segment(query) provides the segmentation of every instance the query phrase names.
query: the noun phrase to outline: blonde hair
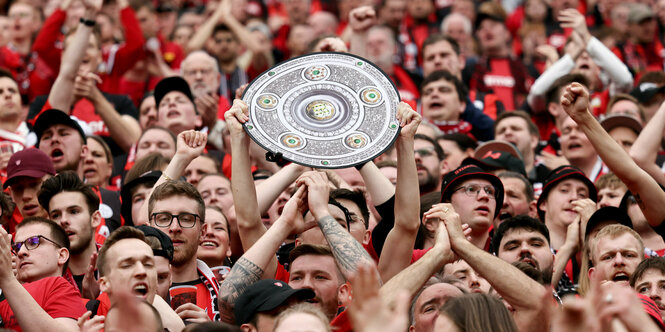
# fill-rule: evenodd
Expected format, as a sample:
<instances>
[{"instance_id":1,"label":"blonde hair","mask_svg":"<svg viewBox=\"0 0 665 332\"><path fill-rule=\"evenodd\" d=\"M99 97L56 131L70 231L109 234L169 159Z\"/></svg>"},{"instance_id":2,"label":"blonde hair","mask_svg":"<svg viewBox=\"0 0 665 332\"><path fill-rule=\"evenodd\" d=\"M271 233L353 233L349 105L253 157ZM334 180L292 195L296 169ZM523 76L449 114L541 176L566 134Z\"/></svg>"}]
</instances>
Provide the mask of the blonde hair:
<instances>
[{"instance_id":1,"label":"blonde hair","mask_svg":"<svg viewBox=\"0 0 665 332\"><path fill-rule=\"evenodd\" d=\"M644 249L644 245L642 240L639 234L630 228L626 226L618 224L614 224L605 226L601 229L591 243L590 250L590 257L591 261L595 266L596 262L595 256L594 254L599 243L601 238L609 237L611 239L615 239L622 235L627 233L632 235L639 243L638 254L643 258Z\"/></svg>"},{"instance_id":2,"label":"blonde hair","mask_svg":"<svg viewBox=\"0 0 665 332\"><path fill-rule=\"evenodd\" d=\"M331 332L330 322L329 320L320 308L316 307L312 304L308 303L298 303L288 308L279 314L275 320L273 331L276 331L281 323L289 316L293 314L300 313L308 314L315 317L320 320L325 329L326 332Z\"/></svg>"}]
</instances>

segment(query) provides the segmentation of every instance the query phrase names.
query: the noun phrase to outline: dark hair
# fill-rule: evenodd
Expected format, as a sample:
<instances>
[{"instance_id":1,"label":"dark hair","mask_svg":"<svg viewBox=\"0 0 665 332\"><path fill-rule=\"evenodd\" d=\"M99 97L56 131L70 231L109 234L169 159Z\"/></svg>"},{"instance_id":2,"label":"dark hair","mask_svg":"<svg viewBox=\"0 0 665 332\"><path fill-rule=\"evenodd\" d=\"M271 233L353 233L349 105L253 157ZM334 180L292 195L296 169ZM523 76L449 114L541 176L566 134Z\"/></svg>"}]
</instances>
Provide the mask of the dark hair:
<instances>
[{"instance_id":1,"label":"dark hair","mask_svg":"<svg viewBox=\"0 0 665 332\"><path fill-rule=\"evenodd\" d=\"M437 138L437 141L442 140L454 141L460 150L464 151L468 149L472 149L474 150L477 148L478 144L476 140L465 134L459 133L448 133L450 134L445 134Z\"/></svg>"},{"instance_id":2,"label":"dark hair","mask_svg":"<svg viewBox=\"0 0 665 332\"><path fill-rule=\"evenodd\" d=\"M13 81L18 85L14 76L10 71L4 68L0 68L0 78L5 77L10 79Z\"/></svg>"},{"instance_id":3,"label":"dark hair","mask_svg":"<svg viewBox=\"0 0 665 332\"><path fill-rule=\"evenodd\" d=\"M369 223L369 211L367 206L367 202L364 195L361 191L357 190L352 191L348 189L341 188L339 189L335 189L330 192L330 197L336 200L344 199L352 202L357 205L360 210L362 219L365 229L368 229Z\"/></svg>"},{"instance_id":4,"label":"dark hair","mask_svg":"<svg viewBox=\"0 0 665 332\"><path fill-rule=\"evenodd\" d=\"M504 112L499 115L495 121L494 126L494 130L495 134L499 123L506 118L510 118L514 117L521 118L525 121L528 127L529 131L532 136L540 137L539 130L537 126L532 120L529 114L524 111L520 110L514 110L516 111Z\"/></svg>"},{"instance_id":5,"label":"dark hair","mask_svg":"<svg viewBox=\"0 0 665 332\"><path fill-rule=\"evenodd\" d=\"M40 217L30 217L25 219L20 223L16 227L16 231L24 227L31 225L44 225L48 227L50 234L49 238L59 245L68 250L70 249L70 242L68 237L65 231L62 227L52 220ZM68 260L63 266L62 273L64 274L68 267Z\"/></svg>"},{"instance_id":6,"label":"dark hair","mask_svg":"<svg viewBox=\"0 0 665 332\"><path fill-rule=\"evenodd\" d=\"M460 47L456 40L450 37L440 33L436 33L428 36L424 41L421 48L421 53L424 55L425 48L441 41L445 41L449 43L456 55L460 55Z\"/></svg>"},{"instance_id":7,"label":"dark hair","mask_svg":"<svg viewBox=\"0 0 665 332\"><path fill-rule=\"evenodd\" d=\"M214 321L216 322L207 322L187 325L181 332L240 332L244 331L237 326L222 322ZM256 326L256 320L252 325Z\"/></svg>"},{"instance_id":8,"label":"dark hair","mask_svg":"<svg viewBox=\"0 0 665 332\"><path fill-rule=\"evenodd\" d=\"M546 93L546 100L547 104L552 103L558 104L560 102L561 92L562 88L574 82L577 82L587 87L589 86L588 79L584 75L577 73L572 74L567 74L557 79L549 88Z\"/></svg>"},{"instance_id":9,"label":"dark hair","mask_svg":"<svg viewBox=\"0 0 665 332\"><path fill-rule=\"evenodd\" d=\"M163 167L168 166L169 160L158 152L153 152L137 160L127 173L123 182L123 185L127 184L132 181L138 178L142 175L148 172L157 170L161 171ZM147 186L151 187L154 185L154 182L153 182Z\"/></svg>"},{"instance_id":10,"label":"dark hair","mask_svg":"<svg viewBox=\"0 0 665 332\"><path fill-rule=\"evenodd\" d=\"M645 82L654 83L660 85L665 85L665 72L661 70L659 71L649 71L643 74L640 78L638 82L638 85Z\"/></svg>"},{"instance_id":11,"label":"dark hair","mask_svg":"<svg viewBox=\"0 0 665 332\"><path fill-rule=\"evenodd\" d=\"M516 325L511 315L503 303L498 299L490 295L473 293L475 294L466 294L460 297L454 297L449 299L440 309L440 313L447 316L461 331L470 332L486 332L490 331L497 332L510 332L517 331Z\"/></svg>"},{"instance_id":12,"label":"dark hair","mask_svg":"<svg viewBox=\"0 0 665 332\"><path fill-rule=\"evenodd\" d=\"M50 200L56 195L62 192L78 192L83 195L90 215L99 209L100 201L99 197L92 188L92 186L84 183L74 171L64 171L44 181L38 194L38 201L50 214Z\"/></svg>"},{"instance_id":13,"label":"dark hair","mask_svg":"<svg viewBox=\"0 0 665 332\"><path fill-rule=\"evenodd\" d=\"M638 280L649 270L658 270L661 274L665 275L665 257L650 257L640 262L631 276L630 281L630 286L634 288Z\"/></svg>"},{"instance_id":14,"label":"dark hair","mask_svg":"<svg viewBox=\"0 0 665 332\"><path fill-rule=\"evenodd\" d=\"M223 217L225 221L226 225L226 230L227 234L229 237L229 244L231 240L230 231L230 227L229 220L225 214L222 210L222 209L217 206L213 205L209 205L205 207L207 208L205 209L210 209L215 211L221 214Z\"/></svg>"},{"instance_id":15,"label":"dark hair","mask_svg":"<svg viewBox=\"0 0 665 332\"><path fill-rule=\"evenodd\" d=\"M136 12L143 8L147 8L150 12L155 13L156 11L155 7L152 1L148 0L131 0L130 3L131 8Z\"/></svg>"},{"instance_id":16,"label":"dark hair","mask_svg":"<svg viewBox=\"0 0 665 332\"><path fill-rule=\"evenodd\" d=\"M175 196L184 196L197 202L198 206L198 214L201 222L205 222L205 204L200 194L193 185L187 182L179 180L175 181L173 180L169 180L154 188L149 200L149 215L152 214L156 201L163 200Z\"/></svg>"},{"instance_id":17,"label":"dark hair","mask_svg":"<svg viewBox=\"0 0 665 332\"><path fill-rule=\"evenodd\" d=\"M434 149L435 152L439 161L441 161L445 159L445 154L443 150L439 144L435 140L430 137L426 135L420 134L415 134L414 136L414 140L418 140L418 139L427 141L433 145Z\"/></svg>"},{"instance_id":18,"label":"dark hair","mask_svg":"<svg viewBox=\"0 0 665 332\"><path fill-rule=\"evenodd\" d=\"M496 175L500 178L510 178L519 179L523 183L525 188L524 193L526 197L529 202L535 200L535 195L534 191L533 186L529 180L523 175L519 173L512 171L503 171Z\"/></svg>"},{"instance_id":19,"label":"dark hair","mask_svg":"<svg viewBox=\"0 0 665 332\"><path fill-rule=\"evenodd\" d=\"M467 89L461 81L455 76L449 72L445 70L437 70L426 76L421 84L421 93L428 84L437 81L444 80L451 83L455 86L459 102L465 102L468 94Z\"/></svg>"},{"instance_id":20,"label":"dark hair","mask_svg":"<svg viewBox=\"0 0 665 332\"><path fill-rule=\"evenodd\" d=\"M141 231L133 227L127 226L122 226L111 233L109 237L105 240L104 244L101 248L98 253L97 263L97 267L100 276L105 276L107 269L106 263L107 255L108 250L114 245L121 240L126 239L139 239L147 244L152 247L146 239L145 234Z\"/></svg>"},{"instance_id":21,"label":"dark hair","mask_svg":"<svg viewBox=\"0 0 665 332\"><path fill-rule=\"evenodd\" d=\"M501 241L505 234L512 230L524 230L539 233L545 237L549 246L550 238L549 232L544 223L537 219L524 215L519 215L507 219L501 223L494 233L492 240L492 246L491 251L496 254L499 253Z\"/></svg>"},{"instance_id":22,"label":"dark hair","mask_svg":"<svg viewBox=\"0 0 665 332\"><path fill-rule=\"evenodd\" d=\"M0 219L0 224L5 225L11 220L12 216L14 210L16 205L8 194L4 192L0 192L0 210L1 214Z\"/></svg>"},{"instance_id":23,"label":"dark hair","mask_svg":"<svg viewBox=\"0 0 665 332\"><path fill-rule=\"evenodd\" d=\"M227 25L223 24L219 24L215 26L211 35L212 36L216 36L214 35L220 32L225 32L230 33L233 37L234 40L237 41L237 37L236 35Z\"/></svg>"}]
</instances>

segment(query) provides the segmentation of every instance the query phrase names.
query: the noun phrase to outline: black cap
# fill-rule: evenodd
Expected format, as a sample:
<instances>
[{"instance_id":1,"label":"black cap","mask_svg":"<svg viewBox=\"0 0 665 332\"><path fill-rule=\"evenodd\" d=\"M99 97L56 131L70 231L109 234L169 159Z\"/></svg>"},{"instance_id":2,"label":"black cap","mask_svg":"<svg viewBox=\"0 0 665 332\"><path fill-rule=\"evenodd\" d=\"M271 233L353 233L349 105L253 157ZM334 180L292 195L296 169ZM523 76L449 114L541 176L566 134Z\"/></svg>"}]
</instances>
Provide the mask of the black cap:
<instances>
[{"instance_id":1,"label":"black cap","mask_svg":"<svg viewBox=\"0 0 665 332\"><path fill-rule=\"evenodd\" d=\"M552 170L548 175L543 186L542 192L538 199L537 204L538 215L543 223L545 220L545 212L540 209L540 205L547 197L551 189L558 183L566 179L573 178L582 181L587 186L589 193L589 198L596 202L597 200L597 191L595 186L580 169L571 165L564 165Z\"/></svg>"},{"instance_id":2,"label":"black cap","mask_svg":"<svg viewBox=\"0 0 665 332\"><path fill-rule=\"evenodd\" d=\"M171 262L173 258L174 249L172 241L165 233L153 227L145 225L141 225L136 228L143 232L146 237L153 237L157 239L160 243L162 249L153 249L154 256L160 256L166 258Z\"/></svg>"},{"instance_id":3,"label":"black cap","mask_svg":"<svg viewBox=\"0 0 665 332\"><path fill-rule=\"evenodd\" d=\"M121 206L121 214L125 221L126 225L134 225L132 215L132 189L141 184L149 182L156 182L161 176L163 172L155 170L156 171L149 171L130 181L123 185L120 193L122 205Z\"/></svg>"},{"instance_id":4,"label":"black cap","mask_svg":"<svg viewBox=\"0 0 665 332\"><path fill-rule=\"evenodd\" d=\"M475 23L475 30L479 30L478 29L481 24L485 19L489 19L498 22L505 23L505 18L501 17L500 15L496 15L484 12L479 12L477 15Z\"/></svg>"},{"instance_id":5,"label":"black cap","mask_svg":"<svg viewBox=\"0 0 665 332\"><path fill-rule=\"evenodd\" d=\"M194 98L188 83L180 76L171 76L163 79L156 84L154 91L154 95L157 108L159 108L159 104L166 94L173 91L178 91L183 93L194 105Z\"/></svg>"},{"instance_id":6,"label":"black cap","mask_svg":"<svg viewBox=\"0 0 665 332\"><path fill-rule=\"evenodd\" d=\"M632 229L633 227L632 222L630 218L627 213L619 208L612 206L607 206L601 208L594 212L588 221L585 230L585 239L590 234L593 229L603 222L610 221L614 221L619 224L626 226Z\"/></svg>"},{"instance_id":7,"label":"black cap","mask_svg":"<svg viewBox=\"0 0 665 332\"><path fill-rule=\"evenodd\" d=\"M249 322L256 313L269 311L273 310L286 303L288 299L295 297L301 301L313 298L315 295L314 291L310 289L294 289L284 282L279 280L269 279L265 279L252 284L246 291L239 296L235 303L234 311L236 318L236 324L241 325Z\"/></svg>"},{"instance_id":8,"label":"black cap","mask_svg":"<svg viewBox=\"0 0 665 332\"><path fill-rule=\"evenodd\" d=\"M45 130L56 124L62 124L72 128L76 129L83 139L85 141L86 135L84 131L77 121L73 119L68 115L64 112L56 109L50 109L40 113L34 123L33 130L37 137L37 142L34 147L39 147L40 140Z\"/></svg>"},{"instance_id":9,"label":"black cap","mask_svg":"<svg viewBox=\"0 0 665 332\"><path fill-rule=\"evenodd\" d=\"M463 165L456 169L446 174L443 179L441 190L441 202L448 201L450 197L453 194L455 185L463 181L474 178L486 179L493 185L496 190L496 206L494 215L494 219L499 213L503 204L504 194L504 190L503 185L499 178L492 174L487 172L477 165L472 164L468 165Z\"/></svg>"},{"instance_id":10,"label":"black cap","mask_svg":"<svg viewBox=\"0 0 665 332\"><path fill-rule=\"evenodd\" d=\"M630 95L636 98L640 104L647 104L657 93L665 91L665 86L660 86L655 83L649 82L645 82L640 84L631 91Z\"/></svg>"}]
</instances>

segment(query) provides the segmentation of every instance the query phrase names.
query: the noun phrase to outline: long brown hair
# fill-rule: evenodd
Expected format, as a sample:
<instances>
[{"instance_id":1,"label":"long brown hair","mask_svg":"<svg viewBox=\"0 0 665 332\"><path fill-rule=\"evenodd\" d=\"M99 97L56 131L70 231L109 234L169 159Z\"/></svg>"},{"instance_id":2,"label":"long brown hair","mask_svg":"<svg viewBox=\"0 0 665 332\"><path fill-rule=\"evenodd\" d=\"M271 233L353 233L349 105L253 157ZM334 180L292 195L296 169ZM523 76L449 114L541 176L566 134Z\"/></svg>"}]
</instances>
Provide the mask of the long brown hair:
<instances>
[{"instance_id":1,"label":"long brown hair","mask_svg":"<svg viewBox=\"0 0 665 332\"><path fill-rule=\"evenodd\" d=\"M463 296L449 299L440 310L441 314L447 316L461 331L468 332L517 332L517 327L505 305L495 297L485 294L466 294Z\"/></svg>"}]
</instances>

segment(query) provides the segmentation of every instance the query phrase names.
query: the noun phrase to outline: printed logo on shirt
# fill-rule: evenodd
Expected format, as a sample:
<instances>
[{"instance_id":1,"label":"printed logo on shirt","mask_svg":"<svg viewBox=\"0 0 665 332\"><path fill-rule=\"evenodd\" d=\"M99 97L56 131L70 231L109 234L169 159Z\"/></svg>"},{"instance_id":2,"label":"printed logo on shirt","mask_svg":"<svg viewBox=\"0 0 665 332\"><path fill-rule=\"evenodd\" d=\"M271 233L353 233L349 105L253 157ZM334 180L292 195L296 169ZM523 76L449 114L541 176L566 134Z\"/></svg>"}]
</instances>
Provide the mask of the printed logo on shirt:
<instances>
[{"instance_id":1,"label":"printed logo on shirt","mask_svg":"<svg viewBox=\"0 0 665 332\"><path fill-rule=\"evenodd\" d=\"M483 78L485 85L491 87L506 87L511 88L515 86L515 80L513 77L509 76L489 75L485 75Z\"/></svg>"}]
</instances>

